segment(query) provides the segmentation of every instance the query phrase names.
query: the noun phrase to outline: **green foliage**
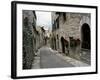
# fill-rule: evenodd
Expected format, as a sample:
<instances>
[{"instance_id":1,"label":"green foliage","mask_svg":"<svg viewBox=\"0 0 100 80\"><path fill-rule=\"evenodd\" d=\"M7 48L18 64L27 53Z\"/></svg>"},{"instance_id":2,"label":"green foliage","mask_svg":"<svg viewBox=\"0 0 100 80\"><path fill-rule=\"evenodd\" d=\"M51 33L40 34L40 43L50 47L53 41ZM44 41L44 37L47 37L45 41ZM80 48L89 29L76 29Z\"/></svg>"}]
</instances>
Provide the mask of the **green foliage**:
<instances>
[{"instance_id":1,"label":"green foliage","mask_svg":"<svg viewBox=\"0 0 100 80\"><path fill-rule=\"evenodd\" d=\"M33 46L33 42L32 31L30 26L24 26L23 29L23 69L30 69L32 65L32 63L34 59L34 55Z\"/></svg>"}]
</instances>

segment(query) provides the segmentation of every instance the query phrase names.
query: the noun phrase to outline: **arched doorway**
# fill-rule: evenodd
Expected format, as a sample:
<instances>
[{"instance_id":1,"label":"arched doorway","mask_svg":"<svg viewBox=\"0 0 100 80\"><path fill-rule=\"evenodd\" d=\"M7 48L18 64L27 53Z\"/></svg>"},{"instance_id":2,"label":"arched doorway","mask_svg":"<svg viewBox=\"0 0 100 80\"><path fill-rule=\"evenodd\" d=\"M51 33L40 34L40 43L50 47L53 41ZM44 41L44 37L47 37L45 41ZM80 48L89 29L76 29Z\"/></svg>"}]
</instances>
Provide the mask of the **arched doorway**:
<instances>
[{"instance_id":1,"label":"arched doorway","mask_svg":"<svg viewBox=\"0 0 100 80\"><path fill-rule=\"evenodd\" d=\"M86 23L85 22L82 26L81 31L82 45L81 47L85 49L90 49L91 47L91 35L90 26Z\"/></svg>"},{"instance_id":2,"label":"arched doorway","mask_svg":"<svg viewBox=\"0 0 100 80\"><path fill-rule=\"evenodd\" d=\"M65 49L64 42L64 38L62 37L61 36L61 40L62 52L65 53Z\"/></svg>"},{"instance_id":3,"label":"arched doorway","mask_svg":"<svg viewBox=\"0 0 100 80\"><path fill-rule=\"evenodd\" d=\"M57 33L57 49L59 49L59 35Z\"/></svg>"},{"instance_id":4,"label":"arched doorway","mask_svg":"<svg viewBox=\"0 0 100 80\"><path fill-rule=\"evenodd\" d=\"M54 36L54 48L56 51L56 38Z\"/></svg>"}]
</instances>

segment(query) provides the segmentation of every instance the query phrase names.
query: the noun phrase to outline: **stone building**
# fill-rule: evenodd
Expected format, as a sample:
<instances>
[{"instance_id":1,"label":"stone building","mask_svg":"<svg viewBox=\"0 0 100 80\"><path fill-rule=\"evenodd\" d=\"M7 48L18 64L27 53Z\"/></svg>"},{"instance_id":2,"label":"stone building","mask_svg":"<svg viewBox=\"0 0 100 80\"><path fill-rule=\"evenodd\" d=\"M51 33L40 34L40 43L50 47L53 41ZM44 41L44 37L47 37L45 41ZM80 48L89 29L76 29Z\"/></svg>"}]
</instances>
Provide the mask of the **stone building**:
<instances>
[{"instance_id":1,"label":"stone building","mask_svg":"<svg viewBox=\"0 0 100 80\"><path fill-rule=\"evenodd\" d=\"M35 44L34 35L35 32L33 31L36 26L36 16L35 11L27 10L23 10L23 69L30 69L32 65L32 63L34 59L34 54L35 56L34 52L35 50L34 49L34 44L35 46L34 42Z\"/></svg>"},{"instance_id":2,"label":"stone building","mask_svg":"<svg viewBox=\"0 0 100 80\"><path fill-rule=\"evenodd\" d=\"M44 46L45 44L45 32L46 32L44 28L45 27L41 27L41 42L42 40L41 45Z\"/></svg>"},{"instance_id":3,"label":"stone building","mask_svg":"<svg viewBox=\"0 0 100 80\"><path fill-rule=\"evenodd\" d=\"M40 35L39 31L35 28L37 27L35 25L33 28L33 50L36 55L37 50L38 52L39 47Z\"/></svg>"},{"instance_id":4,"label":"stone building","mask_svg":"<svg viewBox=\"0 0 100 80\"><path fill-rule=\"evenodd\" d=\"M70 39L69 39L70 37L75 39L79 39L81 41L80 48L82 48L90 50L91 46L91 40L90 42L91 35L90 37L91 29L90 31L91 27L91 15L88 13L75 13L65 12L67 13L63 12L52 12L52 35L51 37L52 43L51 47L54 49L60 51L58 52L63 52L62 47L63 49L61 39L62 38L63 38L70 43ZM66 49L63 50L65 50L64 52L66 53Z\"/></svg>"},{"instance_id":5,"label":"stone building","mask_svg":"<svg viewBox=\"0 0 100 80\"><path fill-rule=\"evenodd\" d=\"M45 29L44 28L40 26L36 26L36 30L38 31L39 35L37 41L38 43L37 44L39 48L40 48L45 45L45 41L44 43L45 39Z\"/></svg>"}]
</instances>

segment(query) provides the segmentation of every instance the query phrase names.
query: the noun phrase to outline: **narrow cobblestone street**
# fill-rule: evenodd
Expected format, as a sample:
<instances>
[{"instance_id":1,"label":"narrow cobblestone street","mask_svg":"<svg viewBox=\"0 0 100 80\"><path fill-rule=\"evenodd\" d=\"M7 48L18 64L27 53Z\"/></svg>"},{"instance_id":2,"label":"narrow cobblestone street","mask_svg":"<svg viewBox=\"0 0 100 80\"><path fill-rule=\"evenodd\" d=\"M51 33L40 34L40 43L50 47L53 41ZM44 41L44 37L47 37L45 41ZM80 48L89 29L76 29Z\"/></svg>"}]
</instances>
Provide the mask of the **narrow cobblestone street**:
<instances>
[{"instance_id":1,"label":"narrow cobblestone street","mask_svg":"<svg viewBox=\"0 0 100 80\"><path fill-rule=\"evenodd\" d=\"M71 64L62 59L58 56L57 57L56 52L54 53L55 52L51 52L51 50L47 47L43 47L40 52L40 67L43 68L53 68L66 67L71 67L75 66Z\"/></svg>"},{"instance_id":2,"label":"narrow cobblestone street","mask_svg":"<svg viewBox=\"0 0 100 80\"><path fill-rule=\"evenodd\" d=\"M90 65L86 63L85 63L80 60L77 60L68 56L66 56L63 54L56 52L58 51L53 50L49 47L47 46L43 46L45 47L40 48L36 54L38 55L35 57L35 62L34 60L33 67L31 68L35 69L44 68L56 68L71 67L78 67L83 66L81 67L88 66Z\"/></svg>"}]
</instances>

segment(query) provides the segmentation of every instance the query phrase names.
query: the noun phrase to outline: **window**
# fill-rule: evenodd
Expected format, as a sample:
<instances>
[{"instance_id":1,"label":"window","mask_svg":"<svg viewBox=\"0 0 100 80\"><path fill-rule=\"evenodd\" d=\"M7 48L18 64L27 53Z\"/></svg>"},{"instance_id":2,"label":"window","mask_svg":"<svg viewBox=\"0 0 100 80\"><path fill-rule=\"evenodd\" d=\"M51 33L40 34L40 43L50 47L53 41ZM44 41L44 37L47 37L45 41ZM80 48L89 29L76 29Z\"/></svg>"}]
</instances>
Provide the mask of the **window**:
<instances>
[{"instance_id":1,"label":"window","mask_svg":"<svg viewBox=\"0 0 100 80\"><path fill-rule=\"evenodd\" d=\"M66 21L66 13L63 13L63 20Z\"/></svg>"}]
</instances>

